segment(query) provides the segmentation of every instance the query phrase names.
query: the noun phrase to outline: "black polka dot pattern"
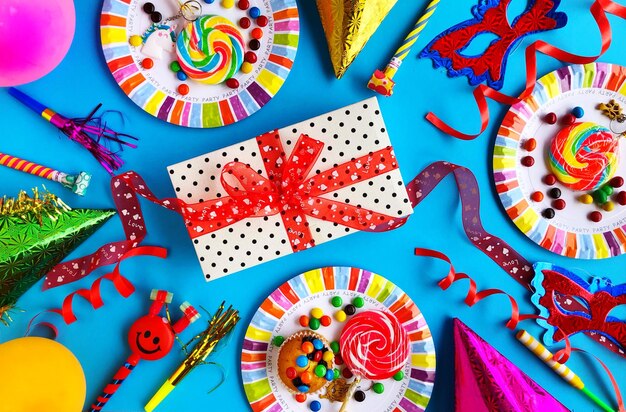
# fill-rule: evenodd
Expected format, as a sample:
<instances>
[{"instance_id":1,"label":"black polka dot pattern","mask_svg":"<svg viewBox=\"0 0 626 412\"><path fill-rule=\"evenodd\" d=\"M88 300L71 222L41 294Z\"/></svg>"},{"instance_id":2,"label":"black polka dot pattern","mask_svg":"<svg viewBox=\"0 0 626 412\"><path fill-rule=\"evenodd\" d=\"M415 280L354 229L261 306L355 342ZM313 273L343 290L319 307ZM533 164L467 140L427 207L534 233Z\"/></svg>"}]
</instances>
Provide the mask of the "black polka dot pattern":
<instances>
[{"instance_id":1,"label":"black polka dot pattern","mask_svg":"<svg viewBox=\"0 0 626 412\"><path fill-rule=\"evenodd\" d=\"M385 125L375 97L359 103L277 130L287 159L290 155L302 133L325 143L318 159L308 176L321 178L328 169L376 151L387 148L391 144L385 130ZM283 224L283 216L277 214L263 218L245 219L228 226L229 230L221 230L195 238L194 244L206 281L213 280L262 263L293 253L292 246ZM227 163L238 160L269 179L263 159L268 157L259 146L255 138L170 166L168 172L178 197L188 203L229 196L220 183L222 169ZM342 187L321 197L392 216L405 216L412 212L399 169L389 172L383 171L368 181ZM357 231L325 220L307 217L308 228L313 238L313 245L336 239Z\"/></svg>"}]
</instances>

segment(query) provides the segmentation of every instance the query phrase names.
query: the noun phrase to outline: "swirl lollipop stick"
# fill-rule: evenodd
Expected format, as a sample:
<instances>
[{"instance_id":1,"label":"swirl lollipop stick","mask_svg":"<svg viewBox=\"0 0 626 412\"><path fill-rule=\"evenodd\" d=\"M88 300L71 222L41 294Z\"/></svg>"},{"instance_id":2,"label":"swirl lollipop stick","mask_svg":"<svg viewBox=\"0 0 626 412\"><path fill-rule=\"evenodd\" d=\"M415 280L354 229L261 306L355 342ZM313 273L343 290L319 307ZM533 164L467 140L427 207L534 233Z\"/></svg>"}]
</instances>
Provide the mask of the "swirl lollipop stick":
<instances>
[{"instance_id":1,"label":"swirl lollipop stick","mask_svg":"<svg viewBox=\"0 0 626 412\"><path fill-rule=\"evenodd\" d=\"M394 315L375 310L360 313L350 319L343 329L340 340L341 354L346 365L355 377L340 412L344 412L361 379L381 380L390 378L403 368L409 356L410 350L410 343L407 332Z\"/></svg>"},{"instance_id":2,"label":"swirl lollipop stick","mask_svg":"<svg viewBox=\"0 0 626 412\"><path fill-rule=\"evenodd\" d=\"M92 176L85 172L81 172L77 175L71 175L16 157L6 154L0 152L0 165L5 166L23 172L48 179L59 183L81 196L85 194Z\"/></svg>"}]
</instances>

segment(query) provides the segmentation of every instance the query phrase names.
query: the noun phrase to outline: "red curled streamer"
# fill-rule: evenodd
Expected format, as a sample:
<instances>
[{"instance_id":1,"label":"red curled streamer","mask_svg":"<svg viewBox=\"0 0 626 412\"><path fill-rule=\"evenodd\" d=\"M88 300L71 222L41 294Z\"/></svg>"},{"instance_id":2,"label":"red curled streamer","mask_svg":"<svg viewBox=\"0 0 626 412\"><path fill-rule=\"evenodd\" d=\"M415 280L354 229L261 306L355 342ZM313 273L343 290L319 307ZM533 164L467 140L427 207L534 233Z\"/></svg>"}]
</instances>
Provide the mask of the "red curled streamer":
<instances>
[{"instance_id":1,"label":"red curled streamer","mask_svg":"<svg viewBox=\"0 0 626 412\"><path fill-rule=\"evenodd\" d=\"M488 126L490 117L487 98L509 106L513 105L526 98L532 93L537 81L537 69L536 60L539 53L552 57L560 61L571 64L587 64L595 61L605 53L611 45L612 37L611 27L607 17L607 13L626 19L626 7L609 0L595 0L591 6L590 11L599 29L601 36L601 49L599 54L595 56L581 56L563 50L541 40L535 41L525 49L526 83L524 91L516 98L502 93L483 84L474 89L473 93L481 118L481 127L478 134L466 134L451 127L432 112L427 113L426 119L441 131L456 138L464 140L470 140L474 139L484 132Z\"/></svg>"},{"instance_id":2,"label":"red curled streamer","mask_svg":"<svg viewBox=\"0 0 626 412\"><path fill-rule=\"evenodd\" d=\"M144 246L131 249L122 256L111 272L104 275L95 280L89 289L80 289L73 292L65 297L61 309L50 309L36 315L30 320L25 334L28 335L31 327L42 326L48 327L53 331L55 339L58 335L58 328L53 324L49 322L41 322L33 325L34 320L39 316L48 312L56 314L61 316L65 324L69 325L77 320L72 307L73 303L75 297L80 297L90 303L95 311L104 305L100 289L103 280L107 280L112 283L117 293L126 298L133 294L135 290L134 284L121 274L119 268L122 261L128 258L139 256L152 256L162 258L167 258L167 251L165 248L150 246Z\"/></svg>"},{"instance_id":3,"label":"red curled streamer","mask_svg":"<svg viewBox=\"0 0 626 412\"><path fill-rule=\"evenodd\" d=\"M489 289L482 291L477 291L477 284L471 277L464 273L457 273L449 257L442 253L434 250L422 248L415 248L415 255L419 256L436 258L445 261L449 266L448 275L437 283L442 290L448 289L454 282L465 279L469 280L470 286L465 299L465 304L471 307L478 302L490 296L501 294L507 296L511 304L511 315L506 324L507 329L515 330L520 321L542 319L548 321L548 319L537 315L519 313L519 306L514 298L507 293L499 289ZM560 363L566 363L569 359L572 352L579 352L584 353L590 356L602 366L611 381L614 393L618 406L620 412L626 412L626 410L618 383L607 365L596 356L589 352L576 347L572 347L569 338L565 335L565 347L554 354L554 360Z\"/></svg>"}]
</instances>

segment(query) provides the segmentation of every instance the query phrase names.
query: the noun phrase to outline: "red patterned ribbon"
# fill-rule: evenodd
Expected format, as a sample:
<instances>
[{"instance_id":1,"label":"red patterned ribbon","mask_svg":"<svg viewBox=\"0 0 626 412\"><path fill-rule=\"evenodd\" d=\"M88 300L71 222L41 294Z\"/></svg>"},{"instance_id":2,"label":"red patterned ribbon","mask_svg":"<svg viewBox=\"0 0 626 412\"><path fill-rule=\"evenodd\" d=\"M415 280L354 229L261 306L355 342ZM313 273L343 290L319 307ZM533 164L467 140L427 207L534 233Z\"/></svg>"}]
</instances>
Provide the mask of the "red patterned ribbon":
<instances>
[{"instance_id":1,"label":"red patterned ribbon","mask_svg":"<svg viewBox=\"0 0 626 412\"><path fill-rule=\"evenodd\" d=\"M54 337L58 337L58 330L56 326L49 322L42 322L32 325L36 318L45 313L53 313L61 316L65 324L70 324L76 321L77 318L73 310L74 297L80 297L90 303L94 310L101 308L104 304L101 293L100 286L104 280L110 281L113 285L117 293L126 298L133 294L135 289L132 283L125 277L121 273L119 268L122 261L128 258L139 256L152 256L162 258L166 258L168 252L165 248L149 246L137 247L131 249L120 257L112 272L106 274L95 280L89 289L80 289L66 296L63 301L61 309L51 309L36 315L31 319L27 327L26 334L27 336L31 329L37 326L43 326L48 327L54 332Z\"/></svg>"},{"instance_id":2,"label":"red patterned ribbon","mask_svg":"<svg viewBox=\"0 0 626 412\"><path fill-rule=\"evenodd\" d=\"M190 237L195 238L225 228L241 220L280 214L293 251L297 252L314 246L315 242L309 227L308 218L320 219L362 231L380 232L394 229L404 224L406 219L387 215L346 203L324 198L324 195L398 169L398 165L391 146L353 159L306 179L324 147L322 142L303 135L298 140L291 155L287 158L278 133L274 131L257 137L257 141L267 174L267 178L254 171L249 165L233 161L224 166L220 177L221 183L228 195L196 204L188 204L177 198L158 199L149 189L141 177L132 171L113 178L111 184L114 201L122 222L127 240L110 243L103 246L93 254L57 265L46 277L44 290L81 279L98 267L117 262L123 254L140 244L147 234L137 195L183 215Z\"/></svg>"},{"instance_id":3,"label":"red patterned ribbon","mask_svg":"<svg viewBox=\"0 0 626 412\"><path fill-rule=\"evenodd\" d=\"M433 250L421 248L415 248L415 255L419 256L430 257L445 261L449 266L448 275L439 281L438 285L442 290L446 290L454 283L460 280L467 279L470 284L466 297L464 301L467 306L471 307L480 301L490 296L499 295L503 295L507 297L511 304L511 315L506 324L507 329L514 330L521 321L542 319L548 321L545 317L529 314L519 314L519 306L515 299L507 293L499 289L490 289L478 291L477 284L471 277L464 273L456 272L450 258L443 253ZM612 384L614 393L618 406L620 412L626 411L619 386L608 366L593 354L578 348L572 347L569 338L565 335L565 347L554 354L554 360L561 363L566 363L569 359L572 351L585 353L590 356L601 365L610 379Z\"/></svg>"},{"instance_id":4,"label":"red patterned ribbon","mask_svg":"<svg viewBox=\"0 0 626 412\"><path fill-rule=\"evenodd\" d=\"M534 275L534 271L530 263L503 240L485 231L482 225L480 217L480 194L478 184L474 175L469 169L452 163L439 161L431 164L422 171L417 177L407 184L407 188L410 200L414 207L418 204L450 173L454 175L462 205L462 222L467 237L474 245L489 257L510 275L525 287L530 289L530 283Z\"/></svg>"},{"instance_id":5,"label":"red patterned ribbon","mask_svg":"<svg viewBox=\"0 0 626 412\"><path fill-rule=\"evenodd\" d=\"M575 64L587 64L595 61L607 51L612 41L612 33L607 14L612 14L626 20L626 8L610 0L595 0L591 6L590 11L599 29L601 36L601 48L599 54L595 56L580 56L563 50L541 40L533 42L525 49L526 67L526 85L524 90L517 98L509 96L484 85L479 85L473 92L474 98L478 107L481 119L481 126L478 134L466 134L451 127L432 112L426 114L426 119L443 132L454 137L465 140L471 140L477 137L485 131L488 125L490 117L487 98L506 105L513 105L529 96L532 92L536 84L537 73L536 58L539 53L549 56L566 63Z\"/></svg>"}]
</instances>

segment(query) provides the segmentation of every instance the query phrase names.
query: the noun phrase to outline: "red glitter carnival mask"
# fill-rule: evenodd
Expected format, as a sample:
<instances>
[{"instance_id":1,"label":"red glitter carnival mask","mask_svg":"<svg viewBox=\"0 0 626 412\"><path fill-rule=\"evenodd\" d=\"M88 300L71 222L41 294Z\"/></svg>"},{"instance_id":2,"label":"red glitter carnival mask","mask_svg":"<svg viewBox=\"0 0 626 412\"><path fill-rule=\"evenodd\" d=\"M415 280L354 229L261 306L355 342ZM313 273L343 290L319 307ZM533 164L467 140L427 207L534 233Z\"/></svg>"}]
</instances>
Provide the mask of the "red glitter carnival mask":
<instances>
[{"instance_id":1,"label":"red glitter carnival mask","mask_svg":"<svg viewBox=\"0 0 626 412\"><path fill-rule=\"evenodd\" d=\"M575 273L548 263L537 263L534 265L536 274L531 284L536 290L531 300L540 311L540 315L548 319L548 322L538 321L547 331L544 336L545 343L549 345L564 339L565 335L569 336L581 332L597 333L617 347L617 352L623 355L626 350L626 320L611 316L611 312L621 305L626 305L626 284L613 285L609 279L594 276L589 284Z\"/></svg>"},{"instance_id":2,"label":"red glitter carnival mask","mask_svg":"<svg viewBox=\"0 0 626 412\"><path fill-rule=\"evenodd\" d=\"M556 12L561 0L528 0L527 6L523 13L514 19L511 25L507 17L507 8L512 0L480 0L478 4L471 9L474 18L460 23L448 29L432 40L420 54L420 57L432 58L434 68L443 67L447 69L449 77L467 76L471 85L475 86L485 81L491 87L498 90L503 86L506 63L509 54L517 43L525 37L531 34L560 28L566 25L567 17L564 12ZM484 33L496 35L497 39L491 42L483 53L476 55L464 55L463 51L468 48L474 39Z\"/></svg>"}]
</instances>

